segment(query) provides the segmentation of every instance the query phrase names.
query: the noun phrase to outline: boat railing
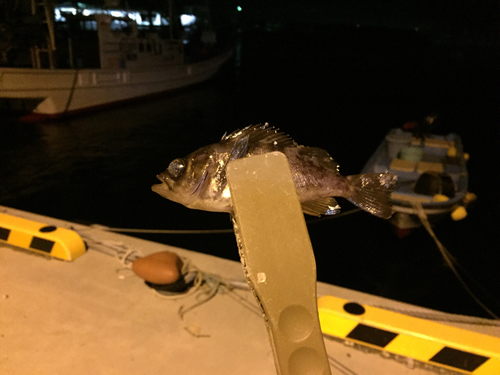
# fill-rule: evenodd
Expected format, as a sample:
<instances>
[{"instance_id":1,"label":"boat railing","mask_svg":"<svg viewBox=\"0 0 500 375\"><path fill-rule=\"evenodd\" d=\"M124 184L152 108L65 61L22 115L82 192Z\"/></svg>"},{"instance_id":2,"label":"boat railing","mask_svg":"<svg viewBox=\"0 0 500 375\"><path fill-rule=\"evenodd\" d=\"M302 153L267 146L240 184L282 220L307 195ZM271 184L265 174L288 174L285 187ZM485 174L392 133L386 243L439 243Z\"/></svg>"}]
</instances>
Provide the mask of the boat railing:
<instances>
[{"instance_id":1,"label":"boat railing","mask_svg":"<svg viewBox=\"0 0 500 375\"><path fill-rule=\"evenodd\" d=\"M33 68L42 68L42 60L40 56L41 53L47 53L50 69L54 69L55 67L54 53L56 50L54 26L54 5L53 1L47 0L31 0L31 13L33 17L39 16L42 24L46 25L47 29L47 35L45 44L43 47L33 46L30 51Z\"/></svg>"}]
</instances>

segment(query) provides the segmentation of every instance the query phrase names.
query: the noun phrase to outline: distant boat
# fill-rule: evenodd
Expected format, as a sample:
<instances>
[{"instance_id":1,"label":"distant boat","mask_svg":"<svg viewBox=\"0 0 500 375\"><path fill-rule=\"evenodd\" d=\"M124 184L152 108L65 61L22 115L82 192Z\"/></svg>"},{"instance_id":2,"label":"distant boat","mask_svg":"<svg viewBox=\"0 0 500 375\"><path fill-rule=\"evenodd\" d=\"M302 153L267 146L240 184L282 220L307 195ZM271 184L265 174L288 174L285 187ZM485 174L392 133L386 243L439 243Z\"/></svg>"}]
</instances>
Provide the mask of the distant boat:
<instances>
[{"instance_id":1,"label":"distant boat","mask_svg":"<svg viewBox=\"0 0 500 375\"><path fill-rule=\"evenodd\" d=\"M454 220L460 220L466 216L465 206L474 199L474 195L468 192L468 174L466 166L468 155L464 154L461 139L457 134L449 134L445 136L429 135L424 138L414 138L411 133L397 129L393 129L387 135L364 167L362 173L374 173L391 172L399 177L394 191L391 196L394 214L390 221L395 227L398 235L402 237L410 233L413 229L422 225L418 212L423 213L428 221L435 221L451 214Z\"/></svg>"},{"instance_id":2,"label":"distant boat","mask_svg":"<svg viewBox=\"0 0 500 375\"><path fill-rule=\"evenodd\" d=\"M121 10L53 7L50 1L37 2L33 0L32 18L29 24L20 26L23 31L6 32L0 38L0 48L3 48L0 64L0 101L4 101L3 105L16 110L23 110L33 117L57 117L186 87L203 81L213 76L232 54L231 50L222 51L216 43L216 37L213 31L190 25L190 35L175 35L173 17L168 15L168 21L158 13L133 12ZM37 38L33 37L34 32L40 34Z\"/></svg>"}]
</instances>

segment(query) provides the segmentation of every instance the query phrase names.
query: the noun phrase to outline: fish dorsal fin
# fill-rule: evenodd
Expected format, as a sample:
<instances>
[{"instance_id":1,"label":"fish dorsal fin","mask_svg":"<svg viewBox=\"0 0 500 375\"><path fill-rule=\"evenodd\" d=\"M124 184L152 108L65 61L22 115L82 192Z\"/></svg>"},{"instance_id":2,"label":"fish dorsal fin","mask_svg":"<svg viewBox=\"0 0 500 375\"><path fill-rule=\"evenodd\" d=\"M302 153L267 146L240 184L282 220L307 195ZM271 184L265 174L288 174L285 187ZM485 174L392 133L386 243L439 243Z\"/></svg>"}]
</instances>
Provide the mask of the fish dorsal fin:
<instances>
[{"instance_id":1,"label":"fish dorsal fin","mask_svg":"<svg viewBox=\"0 0 500 375\"><path fill-rule=\"evenodd\" d=\"M311 201L303 202L301 203L303 212L309 215L315 216L328 215L334 215L340 212L340 207L335 199L331 197L324 197Z\"/></svg>"},{"instance_id":2,"label":"fish dorsal fin","mask_svg":"<svg viewBox=\"0 0 500 375\"><path fill-rule=\"evenodd\" d=\"M247 153L250 147L255 147L269 145L275 146L277 150L286 148L287 147L293 147L298 145L289 136L281 132L276 128L271 126L268 123L262 124L248 126L240 130L235 131L228 135L222 136L222 141L228 141L232 140L236 141L235 146L232 153L240 158L244 156L241 151L245 150ZM245 147L241 146L246 143Z\"/></svg>"},{"instance_id":3,"label":"fish dorsal fin","mask_svg":"<svg viewBox=\"0 0 500 375\"><path fill-rule=\"evenodd\" d=\"M299 146L297 148L298 156L303 155L307 157L314 157L319 164L329 169L336 170L338 171L339 166L337 162L332 158L326 150L320 148L304 146Z\"/></svg>"},{"instance_id":4,"label":"fish dorsal fin","mask_svg":"<svg viewBox=\"0 0 500 375\"><path fill-rule=\"evenodd\" d=\"M231 151L231 160L242 158L248 153L249 147L249 143L250 139L249 135L245 135L237 140Z\"/></svg>"}]
</instances>

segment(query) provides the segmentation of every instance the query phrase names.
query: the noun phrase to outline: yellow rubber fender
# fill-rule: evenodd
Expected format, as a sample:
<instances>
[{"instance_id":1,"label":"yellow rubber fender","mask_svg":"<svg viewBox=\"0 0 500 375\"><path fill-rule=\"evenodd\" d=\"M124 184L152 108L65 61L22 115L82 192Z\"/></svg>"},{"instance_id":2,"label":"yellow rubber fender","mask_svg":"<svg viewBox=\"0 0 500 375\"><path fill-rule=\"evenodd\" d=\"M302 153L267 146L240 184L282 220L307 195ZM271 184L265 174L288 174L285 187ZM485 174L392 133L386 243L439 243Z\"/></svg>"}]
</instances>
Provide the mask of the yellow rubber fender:
<instances>
[{"instance_id":1,"label":"yellow rubber fender","mask_svg":"<svg viewBox=\"0 0 500 375\"><path fill-rule=\"evenodd\" d=\"M87 248L85 243L79 235L79 234L72 230L34 221L3 213L0 213L0 242L4 242L8 244L44 255L49 255L56 258L71 261L84 254Z\"/></svg>"},{"instance_id":2,"label":"yellow rubber fender","mask_svg":"<svg viewBox=\"0 0 500 375\"><path fill-rule=\"evenodd\" d=\"M326 335L357 343L364 346L401 356L412 358L421 362L457 372L476 375L495 375L500 374L500 338L463 329L426 319L418 318L376 307L357 303L332 296L321 296L318 301L318 309L322 332Z\"/></svg>"},{"instance_id":3,"label":"yellow rubber fender","mask_svg":"<svg viewBox=\"0 0 500 375\"><path fill-rule=\"evenodd\" d=\"M464 206L458 206L451 214L451 216L454 221L458 221L463 219L467 216L467 212Z\"/></svg>"},{"instance_id":4,"label":"yellow rubber fender","mask_svg":"<svg viewBox=\"0 0 500 375\"><path fill-rule=\"evenodd\" d=\"M445 202L449 200L449 199L446 195L440 194L435 194L433 197L433 202Z\"/></svg>"},{"instance_id":5,"label":"yellow rubber fender","mask_svg":"<svg viewBox=\"0 0 500 375\"><path fill-rule=\"evenodd\" d=\"M466 205L473 202L477 200L477 195L473 193L469 192L467 192L463 200L464 204Z\"/></svg>"}]
</instances>

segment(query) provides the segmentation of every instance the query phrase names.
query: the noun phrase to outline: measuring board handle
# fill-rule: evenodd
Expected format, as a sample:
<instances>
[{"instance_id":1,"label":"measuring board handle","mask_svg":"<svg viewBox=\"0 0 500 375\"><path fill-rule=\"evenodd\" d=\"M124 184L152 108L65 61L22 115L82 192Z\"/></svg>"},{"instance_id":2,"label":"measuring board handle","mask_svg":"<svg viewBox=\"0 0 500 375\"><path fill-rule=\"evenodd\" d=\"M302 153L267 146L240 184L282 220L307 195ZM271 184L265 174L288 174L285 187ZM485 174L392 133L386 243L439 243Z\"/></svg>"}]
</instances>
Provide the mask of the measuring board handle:
<instances>
[{"instance_id":1,"label":"measuring board handle","mask_svg":"<svg viewBox=\"0 0 500 375\"><path fill-rule=\"evenodd\" d=\"M235 232L247 280L263 310L278 374L285 375L331 375L330 368L319 323L316 295L316 266L312 247L286 155L278 152L274 152L231 161L228 166L227 175L234 213Z\"/></svg>"}]
</instances>

